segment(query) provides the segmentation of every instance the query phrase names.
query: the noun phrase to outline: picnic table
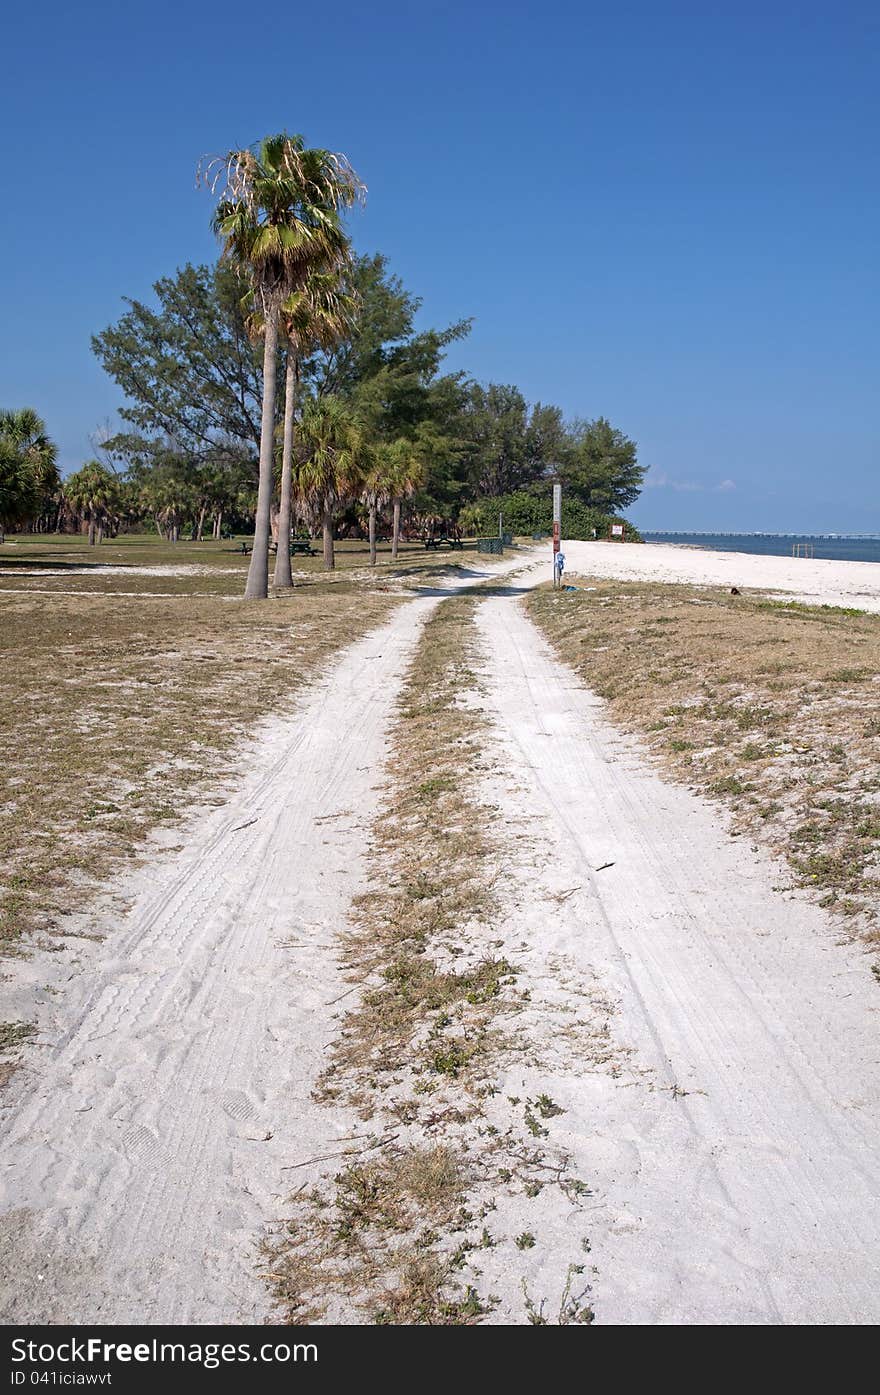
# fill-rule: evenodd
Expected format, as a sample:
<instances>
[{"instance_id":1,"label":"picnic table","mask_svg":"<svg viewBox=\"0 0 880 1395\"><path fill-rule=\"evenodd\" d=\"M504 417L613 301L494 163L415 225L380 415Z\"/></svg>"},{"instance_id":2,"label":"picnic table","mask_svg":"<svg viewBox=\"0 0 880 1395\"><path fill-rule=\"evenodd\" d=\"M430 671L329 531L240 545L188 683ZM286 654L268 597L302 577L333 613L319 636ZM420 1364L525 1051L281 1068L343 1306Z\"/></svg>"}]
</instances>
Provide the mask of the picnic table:
<instances>
[{"instance_id":1,"label":"picnic table","mask_svg":"<svg viewBox=\"0 0 880 1395\"><path fill-rule=\"evenodd\" d=\"M424 543L426 550L438 550L441 546L445 545L454 550L463 548L463 543L461 538L457 537L453 534L442 533L426 537Z\"/></svg>"},{"instance_id":2,"label":"picnic table","mask_svg":"<svg viewBox=\"0 0 880 1395\"><path fill-rule=\"evenodd\" d=\"M317 555L309 539L291 539L290 546L291 555L302 554L313 556ZM251 550L246 541L242 541L238 546L237 550L243 555L249 555ZM270 552L274 553L278 551L276 542L270 542L269 547Z\"/></svg>"},{"instance_id":3,"label":"picnic table","mask_svg":"<svg viewBox=\"0 0 880 1395\"><path fill-rule=\"evenodd\" d=\"M291 539L289 547L290 555L302 554L312 556L316 555L315 550L308 539ZM278 549L276 542L271 541L269 545L269 549L271 553L276 554Z\"/></svg>"}]
</instances>

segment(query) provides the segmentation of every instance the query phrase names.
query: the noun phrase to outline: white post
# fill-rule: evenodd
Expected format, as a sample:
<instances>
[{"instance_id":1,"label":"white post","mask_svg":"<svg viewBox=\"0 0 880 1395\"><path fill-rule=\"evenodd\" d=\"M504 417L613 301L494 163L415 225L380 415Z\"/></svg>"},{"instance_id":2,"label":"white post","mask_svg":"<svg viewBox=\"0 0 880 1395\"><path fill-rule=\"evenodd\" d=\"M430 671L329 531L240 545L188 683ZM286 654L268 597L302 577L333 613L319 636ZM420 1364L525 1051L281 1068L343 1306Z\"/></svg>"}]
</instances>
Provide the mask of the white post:
<instances>
[{"instance_id":1,"label":"white post","mask_svg":"<svg viewBox=\"0 0 880 1395\"><path fill-rule=\"evenodd\" d=\"M553 585L555 590L558 584L556 560L561 544L561 509L562 487L559 483L553 485Z\"/></svg>"}]
</instances>

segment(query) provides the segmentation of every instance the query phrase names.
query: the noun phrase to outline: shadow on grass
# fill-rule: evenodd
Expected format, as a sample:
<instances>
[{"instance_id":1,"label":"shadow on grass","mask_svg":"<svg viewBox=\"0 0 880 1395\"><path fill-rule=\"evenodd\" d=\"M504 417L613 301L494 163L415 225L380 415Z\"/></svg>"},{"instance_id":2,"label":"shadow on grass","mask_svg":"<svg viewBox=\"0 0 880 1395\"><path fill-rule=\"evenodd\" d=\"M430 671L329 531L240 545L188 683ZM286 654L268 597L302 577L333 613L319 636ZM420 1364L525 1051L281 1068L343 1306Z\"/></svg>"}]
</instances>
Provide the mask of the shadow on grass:
<instances>
[{"instance_id":1,"label":"shadow on grass","mask_svg":"<svg viewBox=\"0 0 880 1395\"><path fill-rule=\"evenodd\" d=\"M14 571L100 571L107 567L120 564L93 562L89 559L65 560L54 558L17 557L6 554L0 549L0 572L7 570Z\"/></svg>"},{"instance_id":2,"label":"shadow on grass","mask_svg":"<svg viewBox=\"0 0 880 1395\"><path fill-rule=\"evenodd\" d=\"M457 589L421 586L413 588L413 594L424 597L435 597L448 598L456 596L477 596L481 598L496 596L510 597L529 594L534 588L500 584L496 585L486 585L478 581L475 585ZM480 573L474 573L475 578L479 579Z\"/></svg>"}]
</instances>

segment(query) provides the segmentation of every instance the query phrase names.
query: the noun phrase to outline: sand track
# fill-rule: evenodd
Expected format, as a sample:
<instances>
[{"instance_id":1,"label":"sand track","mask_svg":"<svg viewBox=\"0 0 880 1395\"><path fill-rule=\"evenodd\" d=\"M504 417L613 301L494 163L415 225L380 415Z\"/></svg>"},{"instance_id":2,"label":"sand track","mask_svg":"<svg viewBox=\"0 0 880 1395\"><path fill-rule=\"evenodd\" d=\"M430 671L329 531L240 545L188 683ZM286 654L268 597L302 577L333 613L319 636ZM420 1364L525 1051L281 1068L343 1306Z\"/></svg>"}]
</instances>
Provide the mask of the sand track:
<instances>
[{"instance_id":1,"label":"sand track","mask_svg":"<svg viewBox=\"0 0 880 1395\"><path fill-rule=\"evenodd\" d=\"M597 1268L594 1304L599 1321L618 1323L863 1323L880 1319L880 1052L877 1047L878 993L861 953L838 944L822 911L774 889L785 875L770 859L725 834L717 811L684 789L665 784L601 716L601 705L554 655L515 600L495 597L479 607L487 708L493 716L508 776L518 784L517 813L541 840L548 857L536 870L530 926L588 980L595 973L621 1005L614 1034L633 1050L629 1075L578 1091L574 1080L550 1085L566 1099L569 1145L598 1198L590 1214L592 1256ZM561 885L582 888L560 911L544 893Z\"/></svg>"},{"instance_id":2,"label":"sand track","mask_svg":"<svg viewBox=\"0 0 880 1395\"><path fill-rule=\"evenodd\" d=\"M18 1086L22 1101L4 1120L4 1314L7 1320L206 1323L262 1320L268 1309L267 1291L255 1272L255 1246L263 1226L280 1213L291 1175L280 1169L325 1147L347 1124L313 1105L308 1095L335 1027L333 1001L346 990L336 968L336 938L360 879L364 829L385 752L385 734L397 684L431 599L402 606L390 623L353 646L292 716L266 724L256 750L253 774L230 800L189 831L183 850L163 856L135 879L135 908L70 975L55 1022L44 1027L35 1066Z\"/></svg>"}]
</instances>

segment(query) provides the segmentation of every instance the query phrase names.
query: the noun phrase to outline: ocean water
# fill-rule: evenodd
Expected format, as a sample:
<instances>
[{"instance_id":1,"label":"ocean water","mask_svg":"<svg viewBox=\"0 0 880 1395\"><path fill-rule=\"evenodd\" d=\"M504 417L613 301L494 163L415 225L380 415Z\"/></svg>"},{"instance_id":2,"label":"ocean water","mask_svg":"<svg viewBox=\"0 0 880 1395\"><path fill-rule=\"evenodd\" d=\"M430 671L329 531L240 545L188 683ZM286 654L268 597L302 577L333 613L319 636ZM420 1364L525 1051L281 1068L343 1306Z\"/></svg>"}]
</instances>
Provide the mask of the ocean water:
<instances>
[{"instance_id":1,"label":"ocean water","mask_svg":"<svg viewBox=\"0 0 880 1395\"><path fill-rule=\"evenodd\" d=\"M641 530L645 542L662 542L682 544L716 550L792 557L794 545L801 544L801 556L804 552L803 543L812 546L814 558L823 559L880 562L880 535L824 535L747 533L657 532Z\"/></svg>"}]
</instances>

